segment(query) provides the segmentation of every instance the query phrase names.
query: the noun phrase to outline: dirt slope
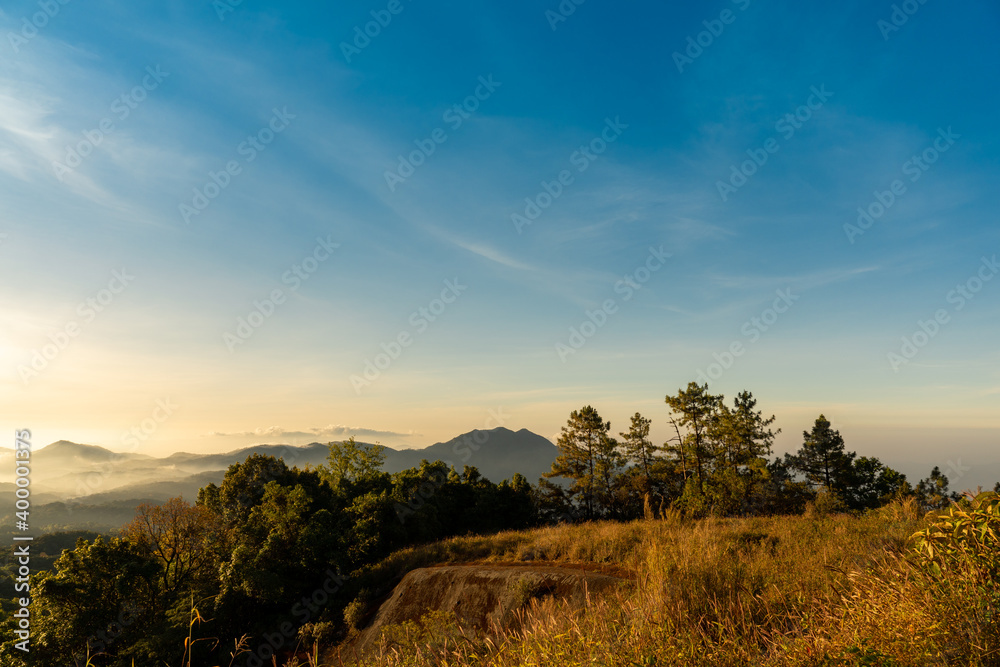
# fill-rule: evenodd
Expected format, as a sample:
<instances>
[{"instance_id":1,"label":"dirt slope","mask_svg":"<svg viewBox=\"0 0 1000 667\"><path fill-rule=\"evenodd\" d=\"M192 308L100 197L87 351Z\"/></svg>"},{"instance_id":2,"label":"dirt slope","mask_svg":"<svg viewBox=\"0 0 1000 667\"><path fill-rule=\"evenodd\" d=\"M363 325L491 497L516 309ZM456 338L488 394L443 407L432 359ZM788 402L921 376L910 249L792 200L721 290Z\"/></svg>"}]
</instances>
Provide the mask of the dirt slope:
<instances>
[{"instance_id":1,"label":"dirt slope","mask_svg":"<svg viewBox=\"0 0 1000 667\"><path fill-rule=\"evenodd\" d=\"M622 582L623 578L576 567L527 563L442 566L416 569L406 575L379 609L370 624L350 646L343 647L348 655L356 652L361 655L378 642L381 629L387 625L418 619L431 610L454 612L460 624L467 628L478 629L489 627L492 623L509 624L512 614L533 598L553 597L566 600L575 608L586 606L588 597L601 594Z\"/></svg>"}]
</instances>

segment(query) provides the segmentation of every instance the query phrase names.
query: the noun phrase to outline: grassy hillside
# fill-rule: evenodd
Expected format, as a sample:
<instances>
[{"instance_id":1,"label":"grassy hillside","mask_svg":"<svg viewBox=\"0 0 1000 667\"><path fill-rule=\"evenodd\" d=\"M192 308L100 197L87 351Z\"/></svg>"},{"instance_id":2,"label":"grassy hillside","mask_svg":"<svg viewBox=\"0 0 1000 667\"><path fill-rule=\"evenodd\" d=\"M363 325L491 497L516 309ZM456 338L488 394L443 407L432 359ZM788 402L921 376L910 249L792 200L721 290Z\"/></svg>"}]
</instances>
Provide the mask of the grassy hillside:
<instances>
[{"instance_id":1,"label":"grassy hillside","mask_svg":"<svg viewBox=\"0 0 1000 667\"><path fill-rule=\"evenodd\" d=\"M633 583L612 597L594 601L584 613L570 613L551 600L533 602L524 610L520 631L475 634L457 627L452 619L432 614L422 623L387 629L381 652L363 662L374 666L568 665L650 666L657 665L1000 665L996 598L972 572L956 564L937 579L917 564L910 536L922 525L911 505L903 504L861 517L845 515L733 519L667 520L569 525L481 537L457 538L403 551L355 576L360 586L395 581L408 569L441 562L529 560L604 564L629 572ZM330 652L323 663L341 664L335 652Z\"/></svg>"}]
</instances>

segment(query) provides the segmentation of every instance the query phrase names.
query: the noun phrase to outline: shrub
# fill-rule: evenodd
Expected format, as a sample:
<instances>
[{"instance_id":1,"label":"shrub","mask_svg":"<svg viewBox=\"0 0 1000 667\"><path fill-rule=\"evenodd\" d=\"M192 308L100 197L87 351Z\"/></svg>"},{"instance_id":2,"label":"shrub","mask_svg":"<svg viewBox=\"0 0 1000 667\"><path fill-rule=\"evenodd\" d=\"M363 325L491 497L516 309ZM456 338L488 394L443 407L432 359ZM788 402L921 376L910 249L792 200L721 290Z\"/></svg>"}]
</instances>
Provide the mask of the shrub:
<instances>
[{"instance_id":1,"label":"shrub","mask_svg":"<svg viewBox=\"0 0 1000 667\"><path fill-rule=\"evenodd\" d=\"M808 518L824 517L836 513L843 512L845 508L843 501L837 494L825 489L821 489L815 496L813 500L806 503L805 514Z\"/></svg>"},{"instance_id":2,"label":"shrub","mask_svg":"<svg viewBox=\"0 0 1000 667\"><path fill-rule=\"evenodd\" d=\"M935 576L941 577L954 570L970 567L983 578L983 583L995 588L1000 581L1000 496L992 491L972 496L961 504L956 503L946 512L940 513L929 526L913 535L920 560Z\"/></svg>"},{"instance_id":3,"label":"shrub","mask_svg":"<svg viewBox=\"0 0 1000 667\"><path fill-rule=\"evenodd\" d=\"M344 620L349 631L353 633L359 630L363 627L369 606L366 592L362 590L362 593L348 604L343 611Z\"/></svg>"}]
</instances>

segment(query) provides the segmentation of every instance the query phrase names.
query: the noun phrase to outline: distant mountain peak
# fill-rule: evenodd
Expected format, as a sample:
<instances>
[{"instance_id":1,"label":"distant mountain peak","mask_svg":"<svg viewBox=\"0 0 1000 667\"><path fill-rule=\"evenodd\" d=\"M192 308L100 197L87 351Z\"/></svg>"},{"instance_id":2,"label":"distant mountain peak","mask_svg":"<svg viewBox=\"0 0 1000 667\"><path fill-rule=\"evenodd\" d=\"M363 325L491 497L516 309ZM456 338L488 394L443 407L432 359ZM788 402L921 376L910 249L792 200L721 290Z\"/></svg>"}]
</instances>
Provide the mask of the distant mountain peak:
<instances>
[{"instance_id":1,"label":"distant mountain peak","mask_svg":"<svg viewBox=\"0 0 1000 667\"><path fill-rule=\"evenodd\" d=\"M56 462L58 466L95 464L99 463L133 461L138 462L155 460L151 455L131 452L116 452L101 446L77 443L65 440L59 440L41 448L33 455L39 460L45 462L48 469Z\"/></svg>"},{"instance_id":2,"label":"distant mountain peak","mask_svg":"<svg viewBox=\"0 0 1000 667\"><path fill-rule=\"evenodd\" d=\"M54 454L62 455L73 454L88 454L93 455L98 454L106 456L113 455L112 451L100 446L76 443L65 440L59 440L40 449L38 453L45 452L51 455Z\"/></svg>"},{"instance_id":3,"label":"distant mountain peak","mask_svg":"<svg viewBox=\"0 0 1000 667\"><path fill-rule=\"evenodd\" d=\"M44 447L37 452L37 465L33 471L39 489L60 497L76 497L92 495L101 501L154 496L162 501L175 489L187 497L197 493L197 489L210 481L220 482L227 469L235 463L241 463L253 454L282 458L289 467L314 467L327 461L328 444L315 442L307 445L259 444L222 453L206 454L179 452L161 458L135 453L118 453L100 446L60 440ZM532 481L549 470L558 453L557 448L547 439L526 429L515 431L500 425L492 429L475 429L444 442L419 449L396 449L385 447L384 471L392 473L420 465L422 459L445 462L460 471L467 465L477 468L484 477L496 483L519 472ZM0 451L0 457L13 457L13 451Z\"/></svg>"},{"instance_id":4,"label":"distant mountain peak","mask_svg":"<svg viewBox=\"0 0 1000 667\"><path fill-rule=\"evenodd\" d=\"M466 465L475 467L486 477L495 483L510 478L516 473L520 473L530 480L549 470L558 453L558 449L547 439L527 429L515 431L505 427L497 427L492 429L475 429L444 442L439 442L422 449L406 449L388 453L384 470L393 471L419 465L422 458L431 461L440 460L460 470Z\"/></svg>"},{"instance_id":5,"label":"distant mountain peak","mask_svg":"<svg viewBox=\"0 0 1000 667\"><path fill-rule=\"evenodd\" d=\"M49 444L48 447L55 448L64 448L68 447L79 448L100 448L97 446L77 443L70 441L64 440L60 440Z\"/></svg>"}]
</instances>

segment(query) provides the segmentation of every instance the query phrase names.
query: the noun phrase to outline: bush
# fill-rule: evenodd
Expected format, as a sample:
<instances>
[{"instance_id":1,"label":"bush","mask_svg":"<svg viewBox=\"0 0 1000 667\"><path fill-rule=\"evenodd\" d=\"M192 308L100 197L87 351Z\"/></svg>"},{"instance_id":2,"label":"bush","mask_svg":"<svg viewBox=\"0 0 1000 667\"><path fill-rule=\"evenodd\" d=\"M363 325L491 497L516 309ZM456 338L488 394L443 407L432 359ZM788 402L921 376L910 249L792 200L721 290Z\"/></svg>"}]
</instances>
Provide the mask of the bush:
<instances>
[{"instance_id":1,"label":"bush","mask_svg":"<svg viewBox=\"0 0 1000 667\"><path fill-rule=\"evenodd\" d=\"M367 596L364 591L359 596L350 602L345 608L343 614L345 623L349 631L353 633L360 630L363 626L368 610L368 605Z\"/></svg>"},{"instance_id":2,"label":"bush","mask_svg":"<svg viewBox=\"0 0 1000 667\"><path fill-rule=\"evenodd\" d=\"M831 514L843 512L845 510L845 506L842 500L837 494L823 488L816 494L814 499L806 503L805 511L805 515L809 518L825 517Z\"/></svg>"},{"instance_id":3,"label":"bush","mask_svg":"<svg viewBox=\"0 0 1000 667\"><path fill-rule=\"evenodd\" d=\"M315 644L325 645L333 641L337 635L337 628L335 624L331 622L322 622L318 623L307 623L300 628L298 634L298 639L304 646L311 646Z\"/></svg>"},{"instance_id":4,"label":"bush","mask_svg":"<svg viewBox=\"0 0 1000 667\"><path fill-rule=\"evenodd\" d=\"M907 549L901 552L888 551L874 566L846 573L847 581L841 592L842 604L832 609L823 621L825 646L839 661L830 665L933 665L958 664L982 667L997 665L1000 654L1000 513L1000 497L990 492L965 500L945 512L929 514L927 527L913 534ZM911 508L904 503L896 511L907 514ZM890 520L892 512L882 512Z\"/></svg>"},{"instance_id":5,"label":"bush","mask_svg":"<svg viewBox=\"0 0 1000 667\"><path fill-rule=\"evenodd\" d=\"M1000 496L992 491L969 497L960 504L956 503L946 512L938 514L929 526L913 535L919 557L925 566L936 576L940 577L951 571L970 567L983 578L983 582L995 588L1000 581Z\"/></svg>"}]
</instances>

